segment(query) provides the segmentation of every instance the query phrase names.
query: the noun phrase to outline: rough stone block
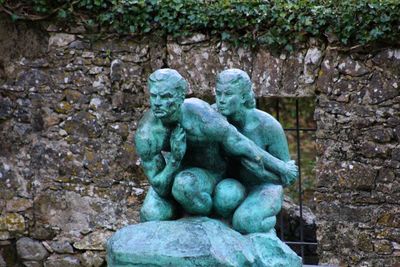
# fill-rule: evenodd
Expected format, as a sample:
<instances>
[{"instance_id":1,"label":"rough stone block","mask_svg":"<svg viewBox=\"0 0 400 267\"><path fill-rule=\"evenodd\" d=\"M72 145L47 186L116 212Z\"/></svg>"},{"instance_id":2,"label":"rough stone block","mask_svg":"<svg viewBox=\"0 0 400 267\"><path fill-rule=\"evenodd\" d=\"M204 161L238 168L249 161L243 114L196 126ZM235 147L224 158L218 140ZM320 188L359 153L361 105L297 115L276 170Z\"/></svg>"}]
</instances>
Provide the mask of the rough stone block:
<instances>
[{"instance_id":1,"label":"rough stone block","mask_svg":"<svg viewBox=\"0 0 400 267\"><path fill-rule=\"evenodd\" d=\"M24 238L19 239L16 244L19 257L24 260L31 261L41 261L43 260L49 255L47 251L42 244L38 241L36 241L26 237L22 237Z\"/></svg>"},{"instance_id":2,"label":"rough stone block","mask_svg":"<svg viewBox=\"0 0 400 267\"><path fill-rule=\"evenodd\" d=\"M110 267L117 266L234 266L294 266L301 266L301 259L285 244L278 239L275 232L250 234L245 237L219 221L203 217L193 217L176 221L150 222L128 226L116 232L108 242L108 263Z\"/></svg>"}]
</instances>

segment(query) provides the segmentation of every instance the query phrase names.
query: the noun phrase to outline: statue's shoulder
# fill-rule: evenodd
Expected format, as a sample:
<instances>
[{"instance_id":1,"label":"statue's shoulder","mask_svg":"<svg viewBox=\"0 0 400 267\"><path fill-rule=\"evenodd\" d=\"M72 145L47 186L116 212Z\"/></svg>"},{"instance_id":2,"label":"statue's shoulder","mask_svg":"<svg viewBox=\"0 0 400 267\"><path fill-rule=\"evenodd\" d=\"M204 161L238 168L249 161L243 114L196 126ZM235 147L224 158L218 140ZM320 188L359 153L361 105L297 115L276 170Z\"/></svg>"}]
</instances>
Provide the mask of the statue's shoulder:
<instances>
[{"instance_id":1,"label":"statue's shoulder","mask_svg":"<svg viewBox=\"0 0 400 267\"><path fill-rule=\"evenodd\" d=\"M147 132L156 124L154 115L153 114L151 111L152 110L147 110L139 121L136 133L138 134L142 134L143 132Z\"/></svg>"},{"instance_id":2,"label":"statue's shoulder","mask_svg":"<svg viewBox=\"0 0 400 267\"><path fill-rule=\"evenodd\" d=\"M156 120L151 111L152 110L148 110L143 116L139 122L134 138L135 140L136 150L139 156L143 159L147 159L157 153L155 143L157 142L156 138L153 133L154 133L154 129L157 125Z\"/></svg>"},{"instance_id":3,"label":"statue's shoulder","mask_svg":"<svg viewBox=\"0 0 400 267\"><path fill-rule=\"evenodd\" d=\"M204 101L200 99L196 98L188 98L187 100L186 98L182 106L182 111L183 109L184 114L189 114L192 116L202 116L200 117L207 116L212 116L218 113L211 107L211 105Z\"/></svg>"},{"instance_id":4,"label":"statue's shoulder","mask_svg":"<svg viewBox=\"0 0 400 267\"><path fill-rule=\"evenodd\" d=\"M199 127L206 131L214 131L214 128L219 127L221 131L226 128L228 124L225 118L214 109L206 102L200 99L194 98L190 98L185 100L182 106L183 108L183 114L184 118L183 123L187 122L191 126L193 127L193 123L197 125L194 127Z\"/></svg>"},{"instance_id":5,"label":"statue's shoulder","mask_svg":"<svg viewBox=\"0 0 400 267\"><path fill-rule=\"evenodd\" d=\"M282 130L282 127L280 123L270 114L266 112L262 111L258 109L253 109L251 112L251 117L262 127L268 129L268 131L275 130L273 129L280 131Z\"/></svg>"},{"instance_id":6,"label":"statue's shoulder","mask_svg":"<svg viewBox=\"0 0 400 267\"><path fill-rule=\"evenodd\" d=\"M211 109L211 106L206 102L200 99L196 98L189 98L185 99L183 104L182 106L185 111L196 112L204 110Z\"/></svg>"}]
</instances>

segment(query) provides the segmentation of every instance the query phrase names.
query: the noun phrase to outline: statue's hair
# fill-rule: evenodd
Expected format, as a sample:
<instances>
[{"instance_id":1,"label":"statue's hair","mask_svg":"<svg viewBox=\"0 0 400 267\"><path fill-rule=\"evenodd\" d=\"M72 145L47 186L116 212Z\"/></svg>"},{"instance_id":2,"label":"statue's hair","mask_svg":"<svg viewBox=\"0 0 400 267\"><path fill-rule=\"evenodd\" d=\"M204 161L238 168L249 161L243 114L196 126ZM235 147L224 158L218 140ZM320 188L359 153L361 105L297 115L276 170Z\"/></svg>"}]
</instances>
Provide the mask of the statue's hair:
<instances>
[{"instance_id":1,"label":"statue's hair","mask_svg":"<svg viewBox=\"0 0 400 267\"><path fill-rule=\"evenodd\" d=\"M245 100L244 106L247 108L254 108L256 107L256 103L254 93L252 87L252 83L250 78L248 74L242 70L238 69L228 69L223 71L217 75L217 83L228 83L228 82L240 88L240 91L242 95Z\"/></svg>"},{"instance_id":2,"label":"statue's hair","mask_svg":"<svg viewBox=\"0 0 400 267\"><path fill-rule=\"evenodd\" d=\"M187 86L187 81L175 70L174 69L164 68L165 69L161 69L157 70L150 75L148 79L148 84L150 87L150 84L154 83L167 82L171 84L176 89L177 93L181 94L184 97L186 93L188 85Z\"/></svg>"}]
</instances>

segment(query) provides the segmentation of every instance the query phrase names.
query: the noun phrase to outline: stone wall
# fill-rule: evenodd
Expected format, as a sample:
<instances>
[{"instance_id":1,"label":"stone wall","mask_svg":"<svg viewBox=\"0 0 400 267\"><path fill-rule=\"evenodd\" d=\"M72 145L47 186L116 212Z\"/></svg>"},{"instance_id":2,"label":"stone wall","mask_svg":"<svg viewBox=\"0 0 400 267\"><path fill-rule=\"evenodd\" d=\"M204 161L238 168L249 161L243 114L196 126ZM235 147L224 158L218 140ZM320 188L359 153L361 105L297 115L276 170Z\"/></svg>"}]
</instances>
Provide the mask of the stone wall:
<instances>
[{"instance_id":1,"label":"stone wall","mask_svg":"<svg viewBox=\"0 0 400 267\"><path fill-rule=\"evenodd\" d=\"M135 151L133 138L138 120L148 106L146 87L146 80L149 74L158 68L169 67L177 69L190 83L190 95L212 101L215 75L224 68L235 67L244 69L251 75L257 96L317 96L315 117L318 124L317 139L319 152L317 173L318 183L317 193L319 226L318 238L321 263L368 266L400 262L399 199L400 137L399 90L397 85L400 72L400 50L387 48L370 52L338 51L314 41L300 47L292 54L275 52L264 49L237 48L200 34L180 40L154 35L145 37L111 36L86 33L83 27L62 30L52 25L14 24L4 18L0 18L0 166L0 266L12 266L17 261L29 266L95 266L104 265L104 242L117 228L138 222L138 212L148 186Z\"/></svg>"},{"instance_id":2,"label":"stone wall","mask_svg":"<svg viewBox=\"0 0 400 267\"><path fill-rule=\"evenodd\" d=\"M320 257L323 262L355 266L394 266L400 262L400 144L400 95L399 91L400 65L400 49L383 48L376 51L361 53L340 53L327 49L323 59L317 84L317 107L315 113L317 124L318 161L317 166L317 194L316 192L319 226L318 237Z\"/></svg>"}]
</instances>

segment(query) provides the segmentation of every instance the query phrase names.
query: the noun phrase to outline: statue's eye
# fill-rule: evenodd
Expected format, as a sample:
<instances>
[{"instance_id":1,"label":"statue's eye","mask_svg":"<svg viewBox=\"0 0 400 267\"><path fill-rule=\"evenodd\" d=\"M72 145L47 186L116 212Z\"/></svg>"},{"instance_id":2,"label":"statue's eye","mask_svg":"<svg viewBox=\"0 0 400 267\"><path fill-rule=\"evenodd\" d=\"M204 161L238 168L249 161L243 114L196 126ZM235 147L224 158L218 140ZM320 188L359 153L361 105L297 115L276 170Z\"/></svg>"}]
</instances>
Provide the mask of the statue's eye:
<instances>
[{"instance_id":1,"label":"statue's eye","mask_svg":"<svg viewBox=\"0 0 400 267\"><path fill-rule=\"evenodd\" d=\"M169 93L161 95L161 98L166 99L167 98L171 98L174 96L172 94Z\"/></svg>"}]
</instances>

